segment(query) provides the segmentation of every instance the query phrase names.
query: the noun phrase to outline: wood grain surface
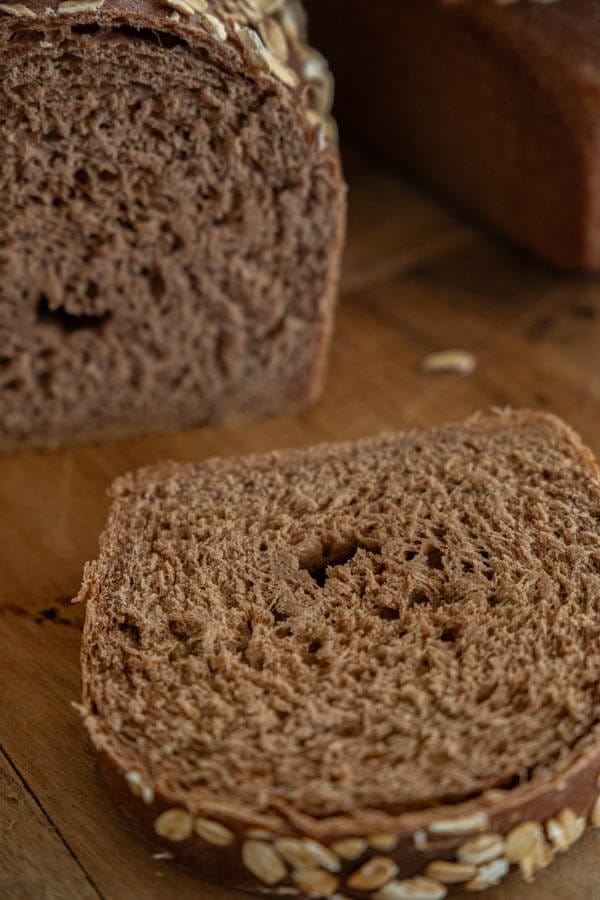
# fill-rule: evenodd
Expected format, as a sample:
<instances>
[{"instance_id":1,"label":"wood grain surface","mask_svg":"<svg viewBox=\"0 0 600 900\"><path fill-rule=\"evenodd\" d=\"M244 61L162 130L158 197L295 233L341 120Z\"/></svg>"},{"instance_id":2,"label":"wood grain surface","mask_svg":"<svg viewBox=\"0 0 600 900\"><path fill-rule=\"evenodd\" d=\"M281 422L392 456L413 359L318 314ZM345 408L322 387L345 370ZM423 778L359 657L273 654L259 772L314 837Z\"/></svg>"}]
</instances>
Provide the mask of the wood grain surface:
<instances>
[{"instance_id":1,"label":"wood grain surface","mask_svg":"<svg viewBox=\"0 0 600 900\"><path fill-rule=\"evenodd\" d=\"M320 403L306 414L235 428L180 433L104 446L6 457L0 461L0 893L1 900L85 900L89 898L163 900L233 900L238 895L206 884L171 863L152 859L151 850L132 836L108 800L83 743L78 714L71 704L79 699L79 645L84 610L69 603L79 586L83 563L94 556L107 508L105 491L112 478L130 468L164 459L187 460L353 437L383 430L440 423L492 405L526 405L556 412L576 427L595 452L600 454L600 285L596 282L557 275L472 229L396 172L353 151L346 154L351 201L350 230L339 319L327 389ZM484 895L491 900L596 900L600 895L600 836L594 832L527 887L514 879ZM474 353L479 364L473 376L423 374L419 365L426 354L455 346Z\"/></svg>"}]
</instances>

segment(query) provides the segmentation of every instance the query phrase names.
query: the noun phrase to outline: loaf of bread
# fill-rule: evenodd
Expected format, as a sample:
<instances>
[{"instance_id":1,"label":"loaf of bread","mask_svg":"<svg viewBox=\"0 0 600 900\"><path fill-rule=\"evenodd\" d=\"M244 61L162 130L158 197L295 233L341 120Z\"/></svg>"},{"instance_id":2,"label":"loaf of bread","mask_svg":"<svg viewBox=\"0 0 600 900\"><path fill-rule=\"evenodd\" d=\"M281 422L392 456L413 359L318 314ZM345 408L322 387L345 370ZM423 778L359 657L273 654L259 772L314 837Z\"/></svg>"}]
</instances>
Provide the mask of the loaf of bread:
<instances>
[{"instance_id":1,"label":"loaf of bread","mask_svg":"<svg viewBox=\"0 0 600 900\"><path fill-rule=\"evenodd\" d=\"M451 199L502 234L557 266L600 270L600 136L597 125L600 109L600 2L596 0L561 0L553 3L482 0L368 0L307 0L312 38L322 43L337 80L337 114L341 125L436 184ZM348 25L340 29L341 16Z\"/></svg>"},{"instance_id":2,"label":"loaf of bread","mask_svg":"<svg viewBox=\"0 0 600 900\"><path fill-rule=\"evenodd\" d=\"M192 465L167 464L122 477L112 488L113 503L98 560L87 565L79 599L87 601L82 657L84 725L116 802L153 841L155 851L169 851L213 879L267 895L438 900L459 890L480 891L516 871L529 880L600 820L600 654L600 478L592 455L562 422L543 414L503 411L437 430L382 436L353 443Z\"/></svg>"},{"instance_id":3,"label":"loaf of bread","mask_svg":"<svg viewBox=\"0 0 600 900\"><path fill-rule=\"evenodd\" d=\"M0 448L102 438L293 411L317 397L322 383L332 323L344 225L344 192L334 127L330 118L331 78L323 58L306 45L302 8L295 0L25 0L0 4L0 136L2 144L0 230Z\"/></svg>"}]
</instances>

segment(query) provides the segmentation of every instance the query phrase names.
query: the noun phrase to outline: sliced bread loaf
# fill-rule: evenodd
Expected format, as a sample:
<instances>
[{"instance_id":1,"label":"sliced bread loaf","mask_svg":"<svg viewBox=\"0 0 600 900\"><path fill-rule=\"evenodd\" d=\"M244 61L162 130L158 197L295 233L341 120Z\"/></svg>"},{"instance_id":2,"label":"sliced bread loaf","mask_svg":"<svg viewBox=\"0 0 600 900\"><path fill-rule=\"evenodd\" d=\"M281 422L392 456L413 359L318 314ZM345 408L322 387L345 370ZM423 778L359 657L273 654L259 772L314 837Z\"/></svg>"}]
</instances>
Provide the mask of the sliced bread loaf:
<instances>
[{"instance_id":1,"label":"sliced bread loaf","mask_svg":"<svg viewBox=\"0 0 600 900\"><path fill-rule=\"evenodd\" d=\"M85 727L117 802L155 841L213 878L247 889L274 893L400 900L407 897L440 898L465 887L474 891L497 883L514 868L528 880L591 826L600 824L600 654L600 479L592 456L563 422L543 414L504 411L436 430L383 436L346 444L193 465L163 465L120 478L112 489L113 504L98 560L87 565L80 597L87 605L82 657Z\"/></svg>"},{"instance_id":2,"label":"sliced bread loaf","mask_svg":"<svg viewBox=\"0 0 600 900\"><path fill-rule=\"evenodd\" d=\"M26 0L0 4L0 137L2 142L0 235L0 448L109 437L291 411L316 398L321 388L332 326L344 223L344 193L333 124L329 116L332 78L322 57L306 45L302 9L295 0Z\"/></svg>"}]
</instances>

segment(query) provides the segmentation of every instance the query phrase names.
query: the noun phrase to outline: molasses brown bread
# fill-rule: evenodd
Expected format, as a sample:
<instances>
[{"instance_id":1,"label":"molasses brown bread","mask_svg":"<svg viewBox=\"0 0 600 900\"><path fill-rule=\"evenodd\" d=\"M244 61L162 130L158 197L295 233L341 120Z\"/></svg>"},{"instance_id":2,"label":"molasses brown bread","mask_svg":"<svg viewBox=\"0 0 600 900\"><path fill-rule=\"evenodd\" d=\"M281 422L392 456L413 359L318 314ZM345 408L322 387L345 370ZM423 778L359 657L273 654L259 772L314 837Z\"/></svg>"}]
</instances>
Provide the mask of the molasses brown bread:
<instances>
[{"instance_id":1,"label":"molasses brown bread","mask_svg":"<svg viewBox=\"0 0 600 900\"><path fill-rule=\"evenodd\" d=\"M0 449L118 436L292 411L314 400L321 389L332 325L344 226L344 191L333 124L329 116L331 77L322 57L306 45L303 12L297 0L26 0L0 4L0 136L2 140L0 239Z\"/></svg>"},{"instance_id":2,"label":"molasses brown bread","mask_svg":"<svg viewBox=\"0 0 600 900\"><path fill-rule=\"evenodd\" d=\"M213 879L261 893L396 900L409 897L434 898L499 884L513 869L529 880L600 820L600 655L600 482L596 463L574 433L553 416L505 410L432 431L387 435L351 443L192 465L163 465L122 477L112 489L113 504L97 561L87 565L79 599L88 601L82 651L84 724L118 806L154 841L154 850L171 852Z\"/></svg>"},{"instance_id":3,"label":"molasses brown bread","mask_svg":"<svg viewBox=\"0 0 600 900\"><path fill-rule=\"evenodd\" d=\"M554 3L526 2L500 3L493 0L403 0L307 0L312 37L328 55L337 81L337 112L341 125L387 155L402 162L438 186L454 202L506 236L556 266L600 270L600 67L597 50L600 39L600 0L560 0Z\"/></svg>"}]
</instances>

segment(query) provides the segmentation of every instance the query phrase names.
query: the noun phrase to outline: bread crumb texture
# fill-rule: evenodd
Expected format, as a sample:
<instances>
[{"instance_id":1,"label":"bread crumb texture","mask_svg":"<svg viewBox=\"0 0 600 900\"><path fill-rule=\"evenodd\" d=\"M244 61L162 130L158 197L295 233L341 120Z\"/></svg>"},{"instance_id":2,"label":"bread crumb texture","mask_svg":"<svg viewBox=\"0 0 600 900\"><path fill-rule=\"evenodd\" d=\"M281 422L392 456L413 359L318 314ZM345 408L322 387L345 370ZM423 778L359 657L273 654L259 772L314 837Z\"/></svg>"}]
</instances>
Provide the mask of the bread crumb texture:
<instances>
[{"instance_id":1,"label":"bread crumb texture","mask_svg":"<svg viewBox=\"0 0 600 900\"><path fill-rule=\"evenodd\" d=\"M223 0L62 0L32 0L28 3L0 4L0 92L2 149L0 227L0 450L27 443L48 444L248 418L297 408L315 398L320 386L332 323L344 225L344 192L331 109L334 83L324 58L306 44L303 12L295 0L227 2Z\"/></svg>"},{"instance_id":2,"label":"bread crumb texture","mask_svg":"<svg viewBox=\"0 0 600 900\"><path fill-rule=\"evenodd\" d=\"M125 476L112 487L113 505L98 561L87 566L81 597L88 600L82 659L87 731L131 799L170 848L194 856L199 844L238 863L250 882L292 888L313 896L373 896L380 899L443 897L458 885L476 891L497 883L513 868L530 878L600 820L598 809L600 640L600 485L593 457L559 420L536 413L500 411L436 430L382 436L352 443L192 465L164 465Z\"/></svg>"}]
</instances>

